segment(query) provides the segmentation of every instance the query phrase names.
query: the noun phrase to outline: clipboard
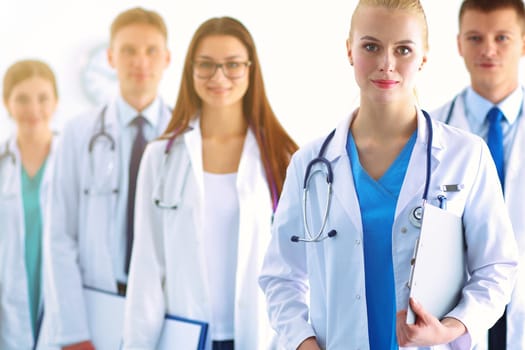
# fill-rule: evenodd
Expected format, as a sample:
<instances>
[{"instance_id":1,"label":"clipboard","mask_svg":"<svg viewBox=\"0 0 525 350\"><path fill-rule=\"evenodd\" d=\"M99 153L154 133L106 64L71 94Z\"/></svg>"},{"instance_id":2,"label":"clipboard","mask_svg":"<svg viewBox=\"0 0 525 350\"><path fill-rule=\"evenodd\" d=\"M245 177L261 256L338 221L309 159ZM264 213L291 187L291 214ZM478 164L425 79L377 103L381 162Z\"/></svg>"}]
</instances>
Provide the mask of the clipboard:
<instances>
[{"instance_id":1,"label":"clipboard","mask_svg":"<svg viewBox=\"0 0 525 350\"><path fill-rule=\"evenodd\" d=\"M418 301L426 311L440 319L453 309L457 304L460 298L462 289L466 280L466 247L463 232L462 218L457 215L432 205L425 204L421 227L420 236L416 244L410 277L409 285L410 291L409 296ZM407 311L407 324L414 324L417 319L409 304Z\"/></svg>"},{"instance_id":2,"label":"clipboard","mask_svg":"<svg viewBox=\"0 0 525 350\"><path fill-rule=\"evenodd\" d=\"M84 287L84 294L91 340L97 350L118 350L122 348L122 336L124 319L125 301L125 297L117 294L89 287ZM178 349L183 350L205 350L206 342L208 327L208 323L172 315L166 315L162 330L156 348L158 350Z\"/></svg>"},{"instance_id":3,"label":"clipboard","mask_svg":"<svg viewBox=\"0 0 525 350\"><path fill-rule=\"evenodd\" d=\"M125 298L115 293L84 286L84 299L86 307L88 327L90 333L91 341L97 350L116 350L121 349L125 304Z\"/></svg>"}]
</instances>

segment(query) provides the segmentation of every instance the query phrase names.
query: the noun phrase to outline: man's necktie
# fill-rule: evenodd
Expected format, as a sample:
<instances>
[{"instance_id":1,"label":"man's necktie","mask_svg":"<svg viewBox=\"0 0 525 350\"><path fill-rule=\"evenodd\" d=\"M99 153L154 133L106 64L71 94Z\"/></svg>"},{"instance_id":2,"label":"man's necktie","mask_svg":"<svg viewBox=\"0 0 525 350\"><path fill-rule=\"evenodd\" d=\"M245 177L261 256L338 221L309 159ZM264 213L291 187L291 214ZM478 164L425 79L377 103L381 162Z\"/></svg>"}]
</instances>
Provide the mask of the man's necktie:
<instances>
[{"instance_id":1,"label":"man's necktie","mask_svg":"<svg viewBox=\"0 0 525 350\"><path fill-rule=\"evenodd\" d=\"M126 249L125 271L128 275L131 256L134 232L134 216L135 194L137 177L141 158L147 143L147 141L144 135L144 126L146 122L145 118L139 115L130 123L136 127L136 135L132 145L129 170L128 201L127 206Z\"/></svg>"},{"instance_id":2,"label":"man's necktie","mask_svg":"<svg viewBox=\"0 0 525 350\"><path fill-rule=\"evenodd\" d=\"M504 160L503 135L501 123L503 118L503 114L499 108L494 107L487 113L487 119L489 122L489 129L487 139L487 143L495 163L502 189L504 189ZM502 316L490 330L488 340L489 350L498 350L506 348L506 312L504 312Z\"/></svg>"},{"instance_id":3,"label":"man's necktie","mask_svg":"<svg viewBox=\"0 0 525 350\"><path fill-rule=\"evenodd\" d=\"M489 148L496 166L499 178L501 183L502 189L504 189L504 160L503 137L501 122L503 118L503 114L499 108L494 107L487 113L487 118L489 122L489 129L488 133L487 142Z\"/></svg>"}]
</instances>

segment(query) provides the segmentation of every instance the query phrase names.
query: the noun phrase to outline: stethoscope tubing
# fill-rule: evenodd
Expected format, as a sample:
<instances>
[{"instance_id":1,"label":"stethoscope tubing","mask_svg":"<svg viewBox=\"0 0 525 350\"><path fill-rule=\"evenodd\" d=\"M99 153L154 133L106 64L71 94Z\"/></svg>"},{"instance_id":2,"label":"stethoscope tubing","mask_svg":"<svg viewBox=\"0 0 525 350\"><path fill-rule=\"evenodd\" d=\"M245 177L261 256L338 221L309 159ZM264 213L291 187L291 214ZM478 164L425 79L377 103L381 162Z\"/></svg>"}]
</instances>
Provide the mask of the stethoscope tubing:
<instances>
[{"instance_id":1,"label":"stethoscope tubing","mask_svg":"<svg viewBox=\"0 0 525 350\"><path fill-rule=\"evenodd\" d=\"M305 232L304 238L295 235L291 237L291 242L320 242L327 238L331 238L336 236L337 230L332 230L323 237L323 232L326 226L328 220L329 210L331 203L332 187L334 176L330 162L324 157L324 153L335 133L335 128L327 137L324 141L317 157L311 160L306 167L303 185L303 199L302 203L303 215L303 224ZM312 167L320 162L326 167L327 196L326 205L324 210L322 223L319 231L312 235L307 218L307 207L308 189L312 176L317 172L322 171L318 169L312 172ZM427 136L426 155L426 171L424 191L423 190L421 210L424 208L428 199L428 195L431 181L431 168L433 133L432 121L430 116L426 111L422 110L426 123L428 132ZM446 205L443 199L442 203Z\"/></svg>"}]
</instances>

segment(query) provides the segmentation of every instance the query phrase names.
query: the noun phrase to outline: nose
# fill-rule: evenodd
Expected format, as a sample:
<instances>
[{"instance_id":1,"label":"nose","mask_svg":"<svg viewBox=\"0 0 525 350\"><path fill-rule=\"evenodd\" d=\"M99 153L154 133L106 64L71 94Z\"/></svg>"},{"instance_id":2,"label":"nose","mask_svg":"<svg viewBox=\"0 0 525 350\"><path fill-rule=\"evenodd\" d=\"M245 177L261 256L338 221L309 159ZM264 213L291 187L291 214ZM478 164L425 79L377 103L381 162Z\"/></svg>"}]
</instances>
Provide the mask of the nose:
<instances>
[{"instance_id":1,"label":"nose","mask_svg":"<svg viewBox=\"0 0 525 350\"><path fill-rule=\"evenodd\" d=\"M41 107L41 104L37 101L31 101L28 105L28 110L29 112L33 117L38 115L40 111Z\"/></svg>"},{"instance_id":2,"label":"nose","mask_svg":"<svg viewBox=\"0 0 525 350\"><path fill-rule=\"evenodd\" d=\"M218 80L227 79L227 78L224 71L224 64L216 64L215 70L213 74L209 79L212 80Z\"/></svg>"},{"instance_id":3,"label":"nose","mask_svg":"<svg viewBox=\"0 0 525 350\"><path fill-rule=\"evenodd\" d=\"M133 59L133 63L135 67L139 67L142 68L146 66L147 66L148 58L148 57L147 53L138 53L134 55Z\"/></svg>"},{"instance_id":4,"label":"nose","mask_svg":"<svg viewBox=\"0 0 525 350\"><path fill-rule=\"evenodd\" d=\"M494 57L497 51L497 46L495 42L490 40L485 40L485 41L482 48L482 55L486 57Z\"/></svg>"},{"instance_id":5,"label":"nose","mask_svg":"<svg viewBox=\"0 0 525 350\"><path fill-rule=\"evenodd\" d=\"M390 72L394 71L395 59L391 53L385 52L379 59L379 71L384 72Z\"/></svg>"}]
</instances>

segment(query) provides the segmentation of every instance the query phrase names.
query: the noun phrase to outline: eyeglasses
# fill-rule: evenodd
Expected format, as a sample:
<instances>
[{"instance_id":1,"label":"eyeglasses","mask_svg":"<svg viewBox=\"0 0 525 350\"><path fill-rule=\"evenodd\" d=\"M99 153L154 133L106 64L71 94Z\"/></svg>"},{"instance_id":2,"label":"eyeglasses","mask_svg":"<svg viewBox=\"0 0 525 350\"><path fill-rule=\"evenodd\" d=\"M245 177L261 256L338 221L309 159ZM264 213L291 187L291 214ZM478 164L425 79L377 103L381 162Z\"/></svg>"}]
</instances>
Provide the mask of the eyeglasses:
<instances>
[{"instance_id":1,"label":"eyeglasses","mask_svg":"<svg viewBox=\"0 0 525 350\"><path fill-rule=\"evenodd\" d=\"M210 60L200 60L193 62L193 70L195 75L199 78L204 79L208 79L214 76L218 68L221 68L224 76L230 79L237 79L241 78L245 75L247 67L251 66L251 61L240 62L238 61L229 61L222 63L216 63Z\"/></svg>"}]
</instances>

